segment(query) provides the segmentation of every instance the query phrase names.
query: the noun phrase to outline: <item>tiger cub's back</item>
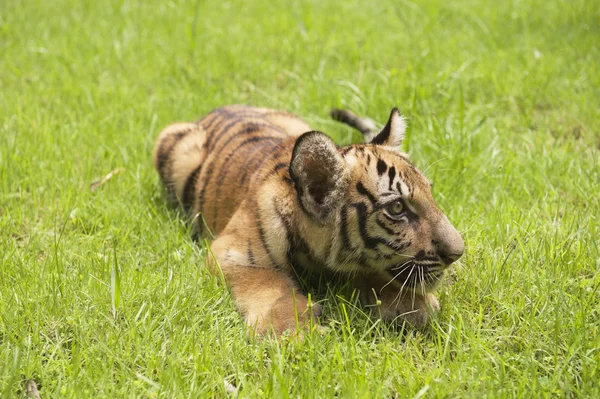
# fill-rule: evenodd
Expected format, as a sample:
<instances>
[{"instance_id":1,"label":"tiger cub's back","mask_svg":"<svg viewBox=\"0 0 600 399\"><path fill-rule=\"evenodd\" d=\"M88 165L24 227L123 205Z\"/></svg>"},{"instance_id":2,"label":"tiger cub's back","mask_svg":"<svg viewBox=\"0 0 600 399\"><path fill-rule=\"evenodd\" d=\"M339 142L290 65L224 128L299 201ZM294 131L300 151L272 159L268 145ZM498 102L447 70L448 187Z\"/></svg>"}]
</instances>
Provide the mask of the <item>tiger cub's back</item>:
<instances>
[{"instance_id":1,"label":"tiger cub's back","mask_svg":"<svg viewBox=\"0 0 600 399\"><path fill-rule=\"evenodd\" d=\"M169 126L160 133L154 149L153 158L155 166L172 202L179 202L191 217L202 215L193 222L197 233L205 225L217 234L224 228L234 212L260 181L272 172L288 167L295 138L312 129L302 119L283 111L235 105L215 109L196 123L177 123Z\"/></svg>"}]
</instances>

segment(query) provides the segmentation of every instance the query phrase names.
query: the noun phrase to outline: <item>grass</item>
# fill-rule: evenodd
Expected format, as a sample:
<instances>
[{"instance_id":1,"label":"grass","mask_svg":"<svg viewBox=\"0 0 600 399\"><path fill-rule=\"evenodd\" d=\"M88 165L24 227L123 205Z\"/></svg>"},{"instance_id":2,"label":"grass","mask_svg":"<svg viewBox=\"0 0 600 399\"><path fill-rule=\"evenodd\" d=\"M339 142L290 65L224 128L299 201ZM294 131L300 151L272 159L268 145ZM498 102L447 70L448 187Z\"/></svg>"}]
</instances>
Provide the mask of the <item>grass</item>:
<instances>
[{"instance_id":1,"label":"grass","mask_svg":"<svg viewBox=\"0 0 600 399\"><path fill-rule=\"evenodd\" d=\"M0 391L4 397L23 396L27 379L37 382L41 397L223 397L235 386L240 397L598 397L600 393L600 195L600 12L595 1L502 1L300 1L146 2L129 0L100 2L24 0L0 2ZM358 136L326 118L329 107L342 106L383 121L395 104L411 119L407 148L416 164L435 182L434 196L466 239L468 249L440 291L443 310L429 331L402 333L369 319L348 299L331 292L323 298L325 332L299 341L289 339L248 342L242 321L222 284L203 269L205 249L192 243L187 226L165 204L150 158L154 137L162 127L176 120L195 120L211 109L232 102L283 108L304 116L312 125L345 144ZM117 168L124 169L95 191L89 185Z\"/></svg>"}]
</instances>

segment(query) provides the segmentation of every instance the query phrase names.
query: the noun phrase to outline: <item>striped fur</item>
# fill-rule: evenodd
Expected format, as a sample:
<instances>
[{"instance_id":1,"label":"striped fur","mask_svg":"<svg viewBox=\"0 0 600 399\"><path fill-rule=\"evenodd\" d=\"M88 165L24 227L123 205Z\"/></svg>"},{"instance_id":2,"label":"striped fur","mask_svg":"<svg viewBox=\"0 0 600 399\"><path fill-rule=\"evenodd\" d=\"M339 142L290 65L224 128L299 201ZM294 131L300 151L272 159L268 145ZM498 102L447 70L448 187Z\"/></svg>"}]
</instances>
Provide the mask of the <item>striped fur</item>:
<instances>
[{"instance_id":1,"label":"striped fur","mask_svg":"<svg viewBox=\"0 0 600 399\"><path fill-rule=\"evenodd\" d=\"M320 306L309 302L299 289L294 276L300 270L318 272L329 270L348 278L360 292L362 303L385 320L398 319L419 326L426 324L431 313L440 307L432 293L447 267L462 255L464 244L459 234L436 205L431 195L430 183L399 149L407 125L395 108L382 131L376 131L374 122L345 111L332 112L333 117L358 129L369 139L368 143L337 147L326 134L314 131L298 117L282 111L236 105L216 109L196 123L179 123L169 126L159 134L154 151L154 164L171 200L179 203L188 214L197 234L209 229L217 236L210 246L215 259L210 262L212 271L222 273L231 289L237 305L249 325L260 333L272 329L279 333L288 329L295 329L320 313Z\"/></svg>"}]
</instances>

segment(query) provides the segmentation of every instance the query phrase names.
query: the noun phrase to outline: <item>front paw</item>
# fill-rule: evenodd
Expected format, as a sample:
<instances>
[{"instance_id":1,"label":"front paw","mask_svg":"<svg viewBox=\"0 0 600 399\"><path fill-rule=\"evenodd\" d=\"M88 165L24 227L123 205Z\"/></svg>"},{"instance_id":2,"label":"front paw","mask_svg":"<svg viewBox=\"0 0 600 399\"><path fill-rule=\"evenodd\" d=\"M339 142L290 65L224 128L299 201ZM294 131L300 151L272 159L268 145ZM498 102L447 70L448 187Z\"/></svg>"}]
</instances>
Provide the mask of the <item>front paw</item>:
<instances>
[{"instance_id":1,"label":"front paw","mask_svg":"<svg viewBox=\"0 0 600 399\"><path fill-rule=\"evenodd\" d=\"M434 294L429 293L424 296L426 306L432 315L437 314L441 309L440 303L439 302L437 298Z\"/></svg>"},{"instance_id":2,"label":"front paw","mask_svg":"<svg viewBox=\"0 0 600 399\"><path fill-rule=\"evenodd\" d=\"M307 331L312 327L317 326L317 322L322 312L322 306L317 303L310 302L306 297L297 295L295 297L291 295L286 295L273 302L268 310L264 309L259 309L253 314L246 315L246 320L253 333L259 335L264 335L271 332L278 336L289 330L290 334L295 334L301 331Z\"/></svg>"},{"instance_id":3,"label":"front paw","mask_svg":"<svg viewBox=\"0 0 600 399\"><path fill-rule=\"evenodd\" d=\"M393 296L383 296L379 298L376 308L375 315L385 321L401 324L406 323L416 328L423 328L429 324L432 318L440 309L440 305L435 295L428 293L424 295L406 292L401 295Z\"/></svg>"}]
</instances>

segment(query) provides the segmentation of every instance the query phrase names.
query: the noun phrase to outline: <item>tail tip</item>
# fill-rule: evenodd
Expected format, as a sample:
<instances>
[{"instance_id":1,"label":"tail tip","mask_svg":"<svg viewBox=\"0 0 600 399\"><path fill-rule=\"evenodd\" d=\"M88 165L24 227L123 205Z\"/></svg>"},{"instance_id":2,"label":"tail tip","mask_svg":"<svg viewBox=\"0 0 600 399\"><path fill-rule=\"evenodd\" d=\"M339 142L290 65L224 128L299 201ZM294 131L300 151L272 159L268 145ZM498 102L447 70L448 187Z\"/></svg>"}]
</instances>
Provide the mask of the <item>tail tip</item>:
<instances>
[{"instance_id":1,"label":"tail tip","mask_svg":"<svg viewBox=\"0 0 600 399\"><path fill-rule=\"evenodd\" d=\"M340 122L352 124L352 122L351 121L355 120L357 118L355 114L348 110L335 108L330 110L330 116L332 119Z\"/></svg>"},{"instance_id":2,"label":"tail tip","mask_svg":"<svg viewBox=\"0 0 600 399\"><path fill-rule=\"evenodd\" d=\"M330 116L333 120L340 121L343 116L344 110L343 110L335 108L331 109L329 114Z\"/></svg>"}]
</instances>

